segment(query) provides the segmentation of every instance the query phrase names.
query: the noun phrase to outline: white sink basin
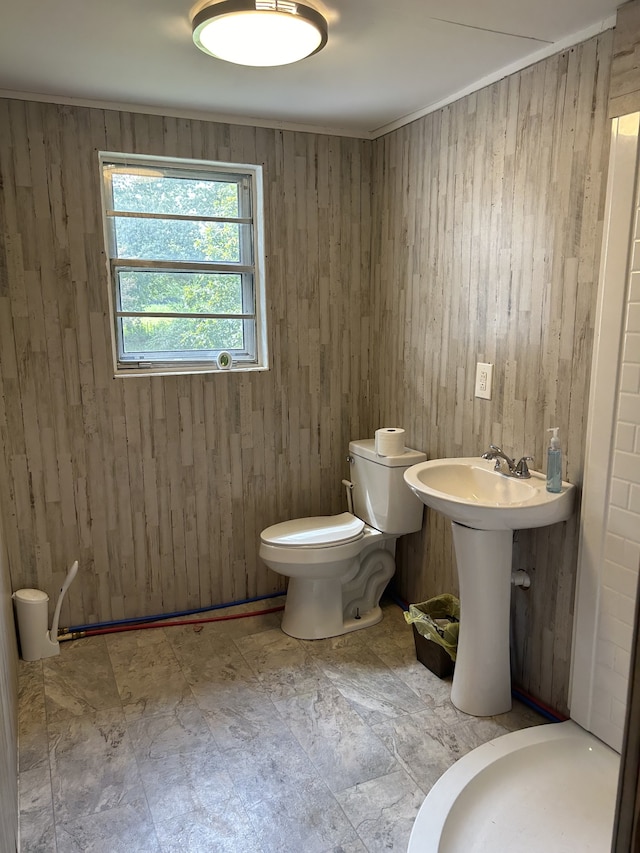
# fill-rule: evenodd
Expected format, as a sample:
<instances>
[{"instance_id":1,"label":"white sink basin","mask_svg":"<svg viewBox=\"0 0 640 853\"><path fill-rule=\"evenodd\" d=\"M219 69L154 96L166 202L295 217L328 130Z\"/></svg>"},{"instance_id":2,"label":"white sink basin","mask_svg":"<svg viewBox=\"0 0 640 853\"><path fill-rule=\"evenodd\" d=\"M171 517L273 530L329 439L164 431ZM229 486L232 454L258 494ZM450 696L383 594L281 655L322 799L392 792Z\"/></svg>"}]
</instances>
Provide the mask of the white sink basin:
<instances>
[{"instance_id":1,"label":"white sink basin","mask_svg":"<svg viewBox=\"0 0 640 853\"><path fill-rule=\"evenodd\" d=\"M460 628L457 655L450 700L460 711L477 716L493 716L507 712L511 707L510 645L510 612L513 530L545 526L569 519L573 509L575 487L563 481L561 493L553 494L546 491L546 477L536 472L524 480L508 477L494 470L495 461L475 457L432 460L409 467L404 474L404 479L415 494L427 505L451 519L460 593Z\"/></svg>"},{"instance_id":2,"label":"white sink basin","mask_svg":"<svg viewBox=\"0 0 640 853\"><path fill-rule=\"evenodd\" d=\"M575 489L573 485L563 482L561 493L553 494L546 491L546 477L532 470L530 479L522 480L506 476L494 470L495 462L478 457L429 460L410 467L404 472L404 479L415 494L428 506L440 512L457 523L480 530L513 530L545 526L568 519L572 515Z\"/></svg>"}]
</instances>

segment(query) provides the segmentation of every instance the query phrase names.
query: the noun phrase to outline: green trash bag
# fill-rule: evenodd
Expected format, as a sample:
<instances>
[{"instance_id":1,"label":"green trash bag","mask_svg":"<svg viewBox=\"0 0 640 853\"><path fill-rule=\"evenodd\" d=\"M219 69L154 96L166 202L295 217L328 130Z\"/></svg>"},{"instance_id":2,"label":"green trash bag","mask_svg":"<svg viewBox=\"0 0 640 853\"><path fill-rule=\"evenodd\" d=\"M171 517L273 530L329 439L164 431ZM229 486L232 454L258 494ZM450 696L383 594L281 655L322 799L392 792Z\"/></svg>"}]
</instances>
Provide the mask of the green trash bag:
<instances>
[{"instance_id":1,"label":"green trash bag","mask_svg":"<svg viewBox=\"0 0 640 853\"><path fill-rule=\"evenodd\" d=\"M404 615L406 622L414 626L421 635L435 642L446 650L454 662L456 658L459 630L460 606L459 599L450 594L442 594L422 603L409 605L409 610Z\"/></svg>"}]
</instances>

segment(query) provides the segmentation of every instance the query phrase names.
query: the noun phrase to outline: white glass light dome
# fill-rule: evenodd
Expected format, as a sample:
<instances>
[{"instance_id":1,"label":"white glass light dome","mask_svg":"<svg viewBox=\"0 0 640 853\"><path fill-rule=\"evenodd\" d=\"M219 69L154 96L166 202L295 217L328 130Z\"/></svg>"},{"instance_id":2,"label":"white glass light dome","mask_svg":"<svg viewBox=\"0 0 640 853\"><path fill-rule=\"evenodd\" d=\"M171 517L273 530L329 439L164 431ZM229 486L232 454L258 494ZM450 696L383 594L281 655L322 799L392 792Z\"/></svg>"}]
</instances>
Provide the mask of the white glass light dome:
<instances>
[{"instance_id":1,"label":"white glass light dome","mask_svg":"<svg viewBox=\"0 0 640 853\"><path fill-rule=\"evenodd\" d=\"M217 58L238 64L253 66L274 66L288 64L298 61L322 49L327 40L327 27L325 19L315 10L307 6L286 0L225 0L202 9L193 19L193 38L196 45L205 52Z\"/></svg>"}]
</instances>

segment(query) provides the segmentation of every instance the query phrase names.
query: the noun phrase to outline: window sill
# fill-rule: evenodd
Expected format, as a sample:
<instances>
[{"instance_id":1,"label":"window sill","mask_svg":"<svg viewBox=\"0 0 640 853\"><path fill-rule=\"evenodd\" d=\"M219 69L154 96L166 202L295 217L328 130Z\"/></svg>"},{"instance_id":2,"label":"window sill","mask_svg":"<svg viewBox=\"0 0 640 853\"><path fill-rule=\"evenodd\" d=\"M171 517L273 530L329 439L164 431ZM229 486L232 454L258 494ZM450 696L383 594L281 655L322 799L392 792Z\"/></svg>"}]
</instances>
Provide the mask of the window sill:
<instances>
[{"instance_id":1,"label":"window sill","mask_svg":"<svg viewBox=\"0 0 640 853\"><path fill-rule=\"evenodd\" d=\"M269 365L246 364L236 363L230 368L220 368L216 365L203 367L193 366L182 366L172 369L165 366L154 368L150 367L138 368L125 368L116 370L113 378L124 378L197 375L202 374L231 374L269 371Z\"/></svg>"}]
</instances>

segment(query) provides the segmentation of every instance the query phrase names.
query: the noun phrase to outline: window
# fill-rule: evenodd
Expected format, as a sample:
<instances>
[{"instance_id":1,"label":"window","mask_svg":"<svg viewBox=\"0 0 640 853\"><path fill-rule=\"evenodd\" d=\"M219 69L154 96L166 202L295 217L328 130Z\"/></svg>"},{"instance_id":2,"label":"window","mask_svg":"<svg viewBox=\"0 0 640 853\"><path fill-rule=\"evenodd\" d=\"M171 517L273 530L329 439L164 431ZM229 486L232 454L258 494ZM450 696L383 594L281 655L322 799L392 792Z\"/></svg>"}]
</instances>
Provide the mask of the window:
<instances>
[{"instance_id":1,"label":"window","mask_svg":"<svg viewBox=\"0 0 640 853\"><path fill-rule=\"evenodd\" d=\"M233 369L263 369L267 367L262 246L262 202L261 167L106 153L99 154L103 179L103 209L111 291L110 295L116 374L217 371L220 352L230 352Z\"/></svg>"}]
</instances>

